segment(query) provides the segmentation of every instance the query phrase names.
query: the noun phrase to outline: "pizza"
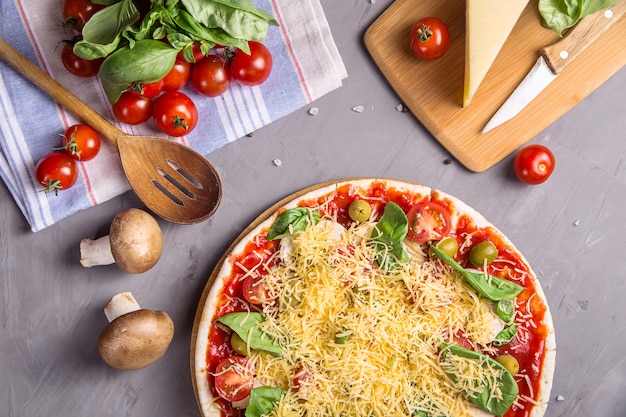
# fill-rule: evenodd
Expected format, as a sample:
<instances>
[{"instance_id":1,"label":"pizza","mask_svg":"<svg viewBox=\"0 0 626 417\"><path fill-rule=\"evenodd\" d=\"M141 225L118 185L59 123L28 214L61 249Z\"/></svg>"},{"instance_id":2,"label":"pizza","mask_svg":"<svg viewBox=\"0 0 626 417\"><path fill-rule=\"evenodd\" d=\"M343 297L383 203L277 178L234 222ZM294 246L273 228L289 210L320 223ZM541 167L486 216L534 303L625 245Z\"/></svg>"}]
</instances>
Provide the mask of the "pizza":
<instances>
[{"instance_id":1,"label":"pizza","mask_svg":"<svg viewBox=\"0 0 626 417\"><path fill-rule=\"evenodd\" d=\"M193 331L191 364L194 386L200 410L205 417L260 416L310 417L335 416L413 416L422 417L473 416L542 417L549 399L556 354L554 329L546 298L534 272L510 240L480 214L453 196L421 185L388 179L355 179L322 184L295 194L266 211L227 250L208 282L198 307Z\"/></svg>"}]
</instances>

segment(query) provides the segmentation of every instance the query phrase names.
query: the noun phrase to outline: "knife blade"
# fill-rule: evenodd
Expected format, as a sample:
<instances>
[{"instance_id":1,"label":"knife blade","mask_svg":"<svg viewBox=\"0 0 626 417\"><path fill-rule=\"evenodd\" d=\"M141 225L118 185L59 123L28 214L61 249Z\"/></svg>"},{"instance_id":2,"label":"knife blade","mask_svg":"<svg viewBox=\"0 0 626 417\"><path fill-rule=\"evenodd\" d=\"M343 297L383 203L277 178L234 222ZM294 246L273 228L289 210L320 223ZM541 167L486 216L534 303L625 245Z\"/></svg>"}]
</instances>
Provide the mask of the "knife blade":
<instances>
[{"instance_id":1,"label":"knife blade","mask_svg":"<svg viewBox=\"0 0 626 417\"><path fill-rule=\"evenodd\" d=\"M589 15L580 20L577 25L570 29L564 38L555 44L542 48L539 57L531 70L484 127L482 133L486 133L516 116L524 108L560 74L573 60L622 17L626 11L626 0L622 0L613 6Z\"/></svg>"}]
</instances>

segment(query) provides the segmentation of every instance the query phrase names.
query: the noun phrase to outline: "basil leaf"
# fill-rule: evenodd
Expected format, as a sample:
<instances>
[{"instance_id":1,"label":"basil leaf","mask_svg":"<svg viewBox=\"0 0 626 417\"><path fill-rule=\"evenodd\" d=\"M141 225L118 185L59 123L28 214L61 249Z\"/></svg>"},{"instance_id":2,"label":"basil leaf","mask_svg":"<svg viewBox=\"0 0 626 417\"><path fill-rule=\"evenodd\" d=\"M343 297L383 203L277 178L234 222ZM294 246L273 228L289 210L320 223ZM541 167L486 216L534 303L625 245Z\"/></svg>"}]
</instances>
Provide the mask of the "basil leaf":
<instances>
[{"instance_id":1,"label":"basil leaf","mask_svg":"<svg viewBox=\"0 0 626 417\"><path fill-rule=\"evenodd\" d=\"M501 346L506 344L512 341L516 334L517 330L517 325L513 324L504 329L496 335L496 337L492 343L496 346Z\"/></svg>"},{"instance_id":2,"label":"basil leaf","mask_svg":"<svg viewBox=\"0 0 626 417\"><path fill-rule=\"evenodd\" d=\"M79 41L74 45L73 50L76 55L84 59L92 60L106 57L112 53L116 50L120 42L121 38L118 36L114 41L110 43L105 45L88 42L83 40Z\"/></svg>"},{"instance_id":3,"label":"basil leaf","mask_svg":"<svg viewBox=\"0 0 626 417\"><path fill-rule=\"evenodd\" d=\"M266 236L267 241L268 240L280 239L296 232L305 230L311 223L317 224L321 216L318 211L307 208L298 207L298 208L289 209L279 215L275 222L274 222Z\"/></svg>"},{"instance_id":4,"label":"basil leaf","mask_svg":"<svg viewBox=\"0 0 626 417\"><path fill-rule=\"evenodd\" d=\"M178 50L173 48L161 41L147 39L136 42L134 48L124 47L119 49L104 60L98 74L106 94L111 103L115 103L123 91L132 83L137 81L154 82L164 77L174 65Z\"/></svg>"},{"instance_id":5,"label":"basil leaf","mask_svg":"<svg viewBox=\"0 0 626 417\"><path fill-rule=\"evenodd\" d=\"M516 305L514 299L502 299L497 302L496 311L497 314L504 322L509 323L513 317L515 310Z\"/></svg>"},{"instance_id":6,"label":"basil leaf","mask_svg":"<svg viewBox=\"0 0 626 417\"><path fill-rule=\"evenodd\" d=\"M274 407L275 403L279 402L281 398L285 393L284 389L267 386L263 386L261 387L253 388L250 393L249 403L245 412L245 417L260 417L269 414Z\"/></svg>"},{"instance_id":7,"label":"basil leaf","mask_svg":"<svg viewBox=\"0 0 626 417\"><path fill-rule=\"evenodd\" d=\"M542 25L553 30L562 37L564 29L572 27L581 19L586 16L597 11L610 7L618 3L621 0L539 0L538 6L542 19Z\"/></svg>"},{"instance_id":8,"label":"basil leaf","mask_svg":"<svg viewBox=\"0 0 626 417\"><path fill-rule=\"evenodd\" d=\"M123 0L118 3L109 6L95 13L86 23L82 31L83 40L91 43L105 45L112 43L127 27L137 21L141 17L132 0Z\"/></svg>"},{"instance_id":9,"label":"basil leaf","mask_svg":"<svg viewBox=\"0 0 626 417\"><path fill-rule=\"evenodd\" d=\"M513 376L504 366L484 354L463 348L453 343L445 343L441 345L444 361L448 360L450 355L454 355L473 360L482 366L486 366L498 369L502 371L501 376L494 381L490 379L481 381L482 388L479 394L470 396L466 393L468 400L486 412L499 416L504 415L509 409L513 403L519 391L518 385ZM489 395L493 388L492 383L497 385L502 394L502 400L497 400ZM456 376L446 370L451 378L456 382Z\"/></svg>"},{"instance_id":10,"label":"basil leaf","mask_svg":"<svg viewBox=\"0 0 626 417\"><path fill-rule=\"evenodd\" d=\"M173 22L183 31L193 36L213 44L219 44L225 46L235 46L249 55L250 51L247 40L235 38L229 35L222 28L209 28L199 22L189 13L183 10L182 9L174 19L173 17Z\"/></svg>"},{"instance_id":11,"label":"basil leaf","mask_svg":"<svg viewBox=\"0 0 626 417\"><path fill-rule=\"evenodd\" d=\"M403 242L408 232L408 220L403 210L396 203L390 202L385 206L383 214L375 226L372 235L372 241L376 250L376 260L381 268L387 272L393 271L400 267L399 262L407 263L410 260L404 248Z\"/></svg>"},{"instance_id":12,"label":"basil leaf","mask_svg":"<svg viewBox=\"0 0 626 417\"><path fill-rule=\"evenodd\" d=\"M275 339L264 332L258 326L266 320L263 314L258 312L235 312L229 313L217 319L217 321L227 326L236 333L244 341L249 344L249 348L267 352L275 356L280 357L284 354L282 348Z\"/></svg>"},{"instance_id":13,"label":"basil leaf","mask_svg":"<svg viewBox=\"0 0 626 417\"><path fill-rule=\"evenodd\" d=\"M439 258L443 260L457 271L473 289L486 298L492 301L499 301L505 299L511 299L515 297L524 290L524 287L510 281L481 272L475 272L469 271L460 266L455 260L443 252L434 245L431 248Z\"/></svg>"},{"instance_id":14,"label":"basil leaf","mask_svg":"<svg viewBox=\"0 0 626 417\"><path fill-rule=\"evenodd\" d=\"M274 22L270 15L260 11L248 0L233 0L229 1L221 0L181 0L181 2L189 13L197 20L201 23L210 28L221 28L232 37L241 39L263 41L267 35L269 22Z\"/></svg>"}]
</instances>

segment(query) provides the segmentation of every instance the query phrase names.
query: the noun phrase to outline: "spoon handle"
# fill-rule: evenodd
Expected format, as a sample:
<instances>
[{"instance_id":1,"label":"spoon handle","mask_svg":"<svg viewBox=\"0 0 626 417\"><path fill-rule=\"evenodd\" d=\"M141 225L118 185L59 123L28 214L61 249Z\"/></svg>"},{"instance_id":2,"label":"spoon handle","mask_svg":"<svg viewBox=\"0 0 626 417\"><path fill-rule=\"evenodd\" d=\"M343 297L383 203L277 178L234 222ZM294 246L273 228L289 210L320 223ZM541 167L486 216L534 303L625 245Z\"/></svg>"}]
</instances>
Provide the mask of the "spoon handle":
<instances>
[{"instance_id":1,"label":"spoon handle","mask_svg":"<svg viewBox=\"0 0 626 417\"><path fill-rule=\"evenodd\" d=\"M125 134L114 126L50 76L17 51L4 40L0 37L0 58L10 65L41 89L48 94L58 103L102 135L113 145L117 148L117 139Z\"/></svg>"}]
</instances>

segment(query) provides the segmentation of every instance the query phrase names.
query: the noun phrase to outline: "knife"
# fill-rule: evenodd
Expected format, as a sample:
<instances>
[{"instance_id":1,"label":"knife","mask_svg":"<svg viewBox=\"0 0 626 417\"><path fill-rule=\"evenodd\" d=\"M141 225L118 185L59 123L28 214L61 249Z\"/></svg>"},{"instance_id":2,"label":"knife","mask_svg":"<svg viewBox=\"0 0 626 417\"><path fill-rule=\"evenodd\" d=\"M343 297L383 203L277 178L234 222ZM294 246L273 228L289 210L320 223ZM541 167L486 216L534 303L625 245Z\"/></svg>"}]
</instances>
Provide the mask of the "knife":
<instances>
[{"instance_id":1,"label":"knife","mask_svg":"<svg viewBox=\"0 0 626 417\"><path fill-rule=\"evenodd\" d=\"M580 20L573 28L569 30L565 38L554 44L541 49L541 53L534 66L505 102L486 125L482 132L484 134L514 117L527 105L565 69L573 60L622 17L626 11L626 0L622 0L611 7L591 14Z\"/></svg>"}]
</instances>

